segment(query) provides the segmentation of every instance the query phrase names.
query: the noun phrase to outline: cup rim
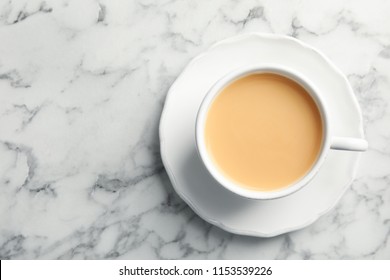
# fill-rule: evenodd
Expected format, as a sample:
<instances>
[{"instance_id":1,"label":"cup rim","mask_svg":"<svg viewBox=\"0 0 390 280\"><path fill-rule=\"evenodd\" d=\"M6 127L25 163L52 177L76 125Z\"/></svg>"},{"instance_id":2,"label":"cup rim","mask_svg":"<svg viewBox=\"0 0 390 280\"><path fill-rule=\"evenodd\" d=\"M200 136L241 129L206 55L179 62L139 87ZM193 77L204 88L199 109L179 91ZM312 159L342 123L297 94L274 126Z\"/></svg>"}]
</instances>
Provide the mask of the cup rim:
<instances>
[{"instance_id":1,"label":"cup rim","mask_svg":"<svg viewBox=\"0 0 390 280\"><path fill-rule=\"evenodd\" d=\"M299 72L284 66L276 64L257 64L243 67L234 70L228 73L216 82L207 93L201 103L196 117L195 128L196 147L199 155L203 163L211 176L222 186L232 192L242 197L252 199L274 199L283 197L291 194L301 189L311 181L322 165L330 148L330 133L329 122L325 103L318 89L305 77ZM255 73L271 73L283 76L294 81L303 87L310 95L315 102L320 112L323 130L322 144L317 159L308 172L302 177L293 183L275 191L263 191L253 190L246 188L231 180L220 171L209 154L206 147L204 139L205 139L204 131L208 110L213 101L225 87L236 80Z\"/></svg>"}]
</instances>

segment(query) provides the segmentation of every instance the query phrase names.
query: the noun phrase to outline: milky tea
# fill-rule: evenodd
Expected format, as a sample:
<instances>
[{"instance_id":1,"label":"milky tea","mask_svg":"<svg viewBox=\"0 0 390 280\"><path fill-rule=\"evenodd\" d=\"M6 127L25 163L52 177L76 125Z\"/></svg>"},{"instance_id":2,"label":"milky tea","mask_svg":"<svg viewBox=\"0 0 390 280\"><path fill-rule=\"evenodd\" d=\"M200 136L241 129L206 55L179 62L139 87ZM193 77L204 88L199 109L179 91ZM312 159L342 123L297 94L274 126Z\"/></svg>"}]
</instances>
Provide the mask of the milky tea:
<instances>
[{"instance_id":1,"label":"milky tea","mask_svg":"<svg viewBox=\"0 0 390 280\"><path fill-rule=\"evenodd\" d=\"M207 151L222 174L226 177L244 188L261 191L275 191L286 187L294 183L307 174L315 163L320 153L323 136L323 126L320 112L315 102L310 95L301 85L286 77L271 73L255 73L238 79L232 82L223 89L212 102L207 113L205 128L205 140Z\"/></svg>"}]
</instances>

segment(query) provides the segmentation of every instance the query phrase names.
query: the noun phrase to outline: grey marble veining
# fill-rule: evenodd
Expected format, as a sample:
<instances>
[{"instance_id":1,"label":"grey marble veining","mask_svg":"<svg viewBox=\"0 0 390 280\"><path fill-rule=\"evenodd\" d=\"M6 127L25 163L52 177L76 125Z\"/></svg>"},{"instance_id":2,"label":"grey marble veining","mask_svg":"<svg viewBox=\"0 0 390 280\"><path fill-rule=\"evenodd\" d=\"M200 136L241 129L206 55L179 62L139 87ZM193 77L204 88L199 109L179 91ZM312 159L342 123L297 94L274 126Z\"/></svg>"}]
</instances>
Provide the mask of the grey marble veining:
<instances>
[{"instance_id":1,"label":"grey marble veining","mask_svg":"<svg viewBox=\"0 0 390 280\"><path fill-rule=\"evenodd\" d=\"M198 258L309 259L390 259L390 2L385 0L361 1L197 1L21 0L0 0L0 259L103 259ZM175 194L163 167L159 153L158 125L167 90L190 59L223 38L252 31L288 34L312 45L326 54L349 78L362 109L366 135L371 149L362 155L356 179L335 209L305 229L270 239L243 237L227 233L201 220Z\"/></svg>"}]
</instances>

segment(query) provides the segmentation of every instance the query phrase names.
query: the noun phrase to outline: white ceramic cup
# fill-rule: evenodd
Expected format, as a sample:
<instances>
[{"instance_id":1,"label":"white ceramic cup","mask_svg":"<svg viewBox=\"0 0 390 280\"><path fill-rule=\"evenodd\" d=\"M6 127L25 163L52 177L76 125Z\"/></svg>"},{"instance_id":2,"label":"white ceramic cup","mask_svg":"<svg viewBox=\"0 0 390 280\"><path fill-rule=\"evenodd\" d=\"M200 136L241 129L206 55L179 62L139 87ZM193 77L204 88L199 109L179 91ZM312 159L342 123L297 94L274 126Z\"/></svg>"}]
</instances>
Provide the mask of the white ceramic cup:
<instances>
[{"instance_id":1,"label":"white ceramic cup","mask_svg":"<svg viewBox=\"0 0 390 280\"><path fill-rule=\"evenodd\" d=\"M206 168L209 172L223 187L240 196L252 199L273 199L283 197L293 193L305 186L314 177L321 167L330 149L350 151L365 151L368 145L365 139L335 136L332 132L332 125L329 120L329 112L319 90L306 78L298 72L280 65L266 64L268 65L253 65L230 72L214 84L208 92L202 102L197 115L195 132L197 149L201 159ZM310 170L302 178L290 185L275 191L261 191L251 190L241 186L224 175L215 164L208 152L206 147L204 134L207 115L210 106L213 101L224 88L232 82L243 77L255 73L272 73L287 77L304 87L314 100L321 114L323 125L323 137L321 150L317 159Z\"/></svg>"}]
</instances>

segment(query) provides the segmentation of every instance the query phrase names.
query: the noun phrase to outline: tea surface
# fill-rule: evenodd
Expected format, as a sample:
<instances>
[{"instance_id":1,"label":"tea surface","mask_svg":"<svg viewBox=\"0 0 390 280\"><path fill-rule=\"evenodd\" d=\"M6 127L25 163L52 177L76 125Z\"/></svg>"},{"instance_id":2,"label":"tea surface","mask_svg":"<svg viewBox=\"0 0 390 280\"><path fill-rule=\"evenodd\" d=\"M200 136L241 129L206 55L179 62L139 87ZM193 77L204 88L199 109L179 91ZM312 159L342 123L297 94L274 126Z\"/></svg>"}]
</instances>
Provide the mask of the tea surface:
<instances>
[{"instance_id":1,"label":"tea surface","mask_svg":"<svg viewBox=\"0 0 390 280\"><path fill-rule=\"evenodd\" d=\"M246 188L264 191L271 191L283 188L297 181L309 171L315 162L321 149L323 131L321 115L314 101L306 90L293 80L276 74L266 73L248 75L233 82L222 90L212 103L207 114L205 129L205 138L207 150L217 166L225 176Z\"/></svg>"}]
</instances>

